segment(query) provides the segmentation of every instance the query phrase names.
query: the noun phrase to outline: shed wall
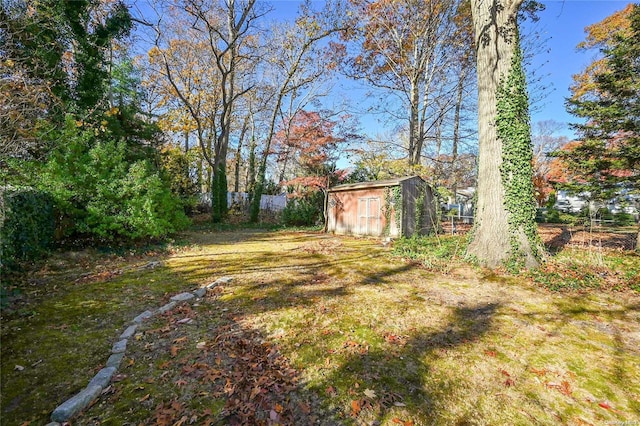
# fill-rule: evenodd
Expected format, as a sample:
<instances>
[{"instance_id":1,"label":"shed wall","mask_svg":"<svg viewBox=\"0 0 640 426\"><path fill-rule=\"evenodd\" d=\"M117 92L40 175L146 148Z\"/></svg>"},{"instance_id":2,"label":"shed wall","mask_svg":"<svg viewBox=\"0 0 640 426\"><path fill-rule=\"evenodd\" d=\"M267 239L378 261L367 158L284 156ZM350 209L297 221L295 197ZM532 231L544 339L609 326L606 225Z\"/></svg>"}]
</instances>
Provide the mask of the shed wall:
<instances>
[{"instance_id":1,"label":"shed wall","mask_svg":"<svg viewBox=\"0 0 640 426\"><path fill-rule=\"evenodd\" d=\"M402 236L409 237L415 234L424 235L428 234L434 229L436 213L433 192L430 186L425 183L421 178L413 178L402 181ZM417 208L417 202L422 202L422 208ZM417 213L422 216L416 217Z\"/></svg>"},{"instance_id":2,"label":"shed wall","mask_svg":"<svg viewBox=\"0 0 640 426\"><path fill-rule=\"evenodd\" d=\"M387 225L385 210L387 204L386 199L387 188L364 188L346 191L330 192L328 202L328 231L340 234L382 236ZM395 237L399 235L399 231L393 219L389 225L389 235ZM390 217L394 218L394 212L392 211Z\"/></svg>"},{"instance_id":3,"label":"shed wall","mask_svg":"<svg viewBox=\"0 0 640 426\"><path fill-rule=\"evenodd\" d=\"M424 235L429 234L434 228L436 215L433 192L430 186L425 183L422 179L415 178L405 180L401 183L402 187L403 210L402 213L402 235L408 237L415 234ZM417 202L422 202L422 207L417 208ZM419 219L415 216L419 214Z\"/></svg>"}]
</instances>

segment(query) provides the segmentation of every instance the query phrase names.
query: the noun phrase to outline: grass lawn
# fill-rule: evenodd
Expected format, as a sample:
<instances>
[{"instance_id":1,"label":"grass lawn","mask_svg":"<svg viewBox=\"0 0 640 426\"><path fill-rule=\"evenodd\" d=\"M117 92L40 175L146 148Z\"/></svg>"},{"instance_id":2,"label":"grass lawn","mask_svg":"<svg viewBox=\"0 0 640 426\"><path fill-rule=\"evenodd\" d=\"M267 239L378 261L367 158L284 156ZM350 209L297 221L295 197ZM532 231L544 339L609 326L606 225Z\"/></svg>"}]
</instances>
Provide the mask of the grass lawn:
<instances>
[{"instance_id":1,"label":"grass lawn","mask_svg":"<svg viewBox=\"0 0 640 426\"><path fill-rule=\"evenodd\" d=\"M461 240L445 236L430 243L448 261L435 261L414 247L399 252L376 241L308 232L246 230L215 232L199 229L180 236L185 243L161 252L108 254L91 251L57 253L39 268L20 278L21 295L2 311L1 425L42 425L57 405L83 388L106 361L110 347L131 319L143 311L161 306L174 294L195 289L226 275L234 280L209 291L206 297L146 321L128 345L126 356L114 380L93 405L73 421L73 425L306 424L388 425L537 424L595 425L640 423L640 289L637 285L640 257L627 252L567 247L556 252L544 272L513 277L469 267L455 257ZM146 268L150 261L162 261L159 267Z\"/></svg>"}]
</instances>

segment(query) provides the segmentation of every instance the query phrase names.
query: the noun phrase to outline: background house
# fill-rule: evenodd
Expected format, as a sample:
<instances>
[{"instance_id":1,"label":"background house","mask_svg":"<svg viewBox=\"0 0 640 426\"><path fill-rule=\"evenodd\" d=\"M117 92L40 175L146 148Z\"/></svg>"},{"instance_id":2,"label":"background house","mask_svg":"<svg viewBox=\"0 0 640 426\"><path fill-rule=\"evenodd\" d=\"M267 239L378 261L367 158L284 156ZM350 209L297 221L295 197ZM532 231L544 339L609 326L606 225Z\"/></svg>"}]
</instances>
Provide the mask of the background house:
<instances>
[{"instance_id":1,"label":"background house","mask_svg":"<svg viewBox=\"0 0 640 426\"><path fill-rule=\"evenodd\" d=\"M432 231L437 224L435 203L433 190L420 176L412 176L387 180L340 185L329 189L326 208L327 220L327 231L340 234L345 234L398 237L403 236L408 237L416 234L427 234Z\"/></svg>"}]
</instances>

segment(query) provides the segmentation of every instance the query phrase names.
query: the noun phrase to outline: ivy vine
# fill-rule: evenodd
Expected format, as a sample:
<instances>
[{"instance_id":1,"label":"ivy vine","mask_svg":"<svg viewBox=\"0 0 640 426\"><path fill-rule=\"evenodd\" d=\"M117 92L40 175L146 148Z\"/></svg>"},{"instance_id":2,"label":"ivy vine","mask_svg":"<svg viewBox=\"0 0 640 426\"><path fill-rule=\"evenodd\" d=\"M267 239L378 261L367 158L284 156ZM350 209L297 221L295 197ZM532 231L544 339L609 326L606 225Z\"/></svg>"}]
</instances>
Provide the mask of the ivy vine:
<instances>
[{"instance_id":1,"label":"ivy vine","mask_svg":"<svg viewBox=\"0 0 640 426\"><path fill-rule=\"evenodd\" d=\"M423 222L425 211L425 204L427 188L426 184L422 183L417 186L418 192L418 196L415 201L416 202L415 209L415 230L417 231L421 230L424 224Z\"/></svg>"},{"instance_id":2,"label":"ivy vine","mask_svg":"<svg viewBox=\"0 0 640 426\"><path fill-rule=\"evenodd\" d=\"M385 225L383 231L383 235L387 237L390 236L391 214L392 209L391 206L392 194L390 188L387 188L385 192L385 202L383 212L385 219Z\"/></svg>"},{"instance_id":3,"label":"ivy vine","mask_svg":"<svg viewBox=\"0 0 640 426\"><path fill-rule=\"evenodd\" d=\"M532 159L533 155L530 134L530 124L525 74L522 65L522 52L518 46L514 55L509 73L501 82L497 94L497 115L496 122L498 139L502 141L502 159L501 172L502 182L505 189L505 206L508 213L508 221L511 247L510 264L516 268L521 268L524 264L527 254L523 252L520 242L517 237L519 230L523 230L527 238L534 257L539 261L542 255L540 251L541 244L538 234L535 220L536 210L534 197Z\"/></svg>"},{"instance_id":4,"label":"ivy vine","mask_svg":"<svg viewBox=\"0 0 640 426\"><path fill-rule=\"evenodd\" d=\"M401 230L402 214L402 190L400 186L395 186L393 187L388 187L385 192L385 203L384 207L385 225L383 232L383 236L390 236L390 229L392 218L395 222L398 230ZM392 210L395 212L394 217L391 217Z\"/></svg>"}]
</instances>

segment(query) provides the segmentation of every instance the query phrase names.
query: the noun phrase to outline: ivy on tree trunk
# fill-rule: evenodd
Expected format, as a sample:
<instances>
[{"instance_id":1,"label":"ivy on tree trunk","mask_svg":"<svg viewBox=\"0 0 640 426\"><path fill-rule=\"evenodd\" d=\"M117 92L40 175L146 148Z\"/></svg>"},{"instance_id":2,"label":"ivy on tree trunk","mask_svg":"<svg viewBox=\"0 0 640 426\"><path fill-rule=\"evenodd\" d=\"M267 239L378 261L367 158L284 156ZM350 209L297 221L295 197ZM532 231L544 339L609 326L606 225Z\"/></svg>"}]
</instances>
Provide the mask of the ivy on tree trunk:
<instances>
[{"instance_id":1,"label":"ivy on tree trunk","mask_svg":"<svg viewBox=\"0 0 640 426\"><path fill-rule=\"evenodd\" d=\"M523 0L492 1L472 0L471 4L476 46L478 90L478 114L479 144L477 198L476 202L475 223L467 253L481 264L490 267L519 264L528 267L536 267L541 253L534 228L536 215L530 216L529 200L533 201L533 188L524 182L532 176L530 160L529 124L525 81L522 74L517 25L517 15ZM504 120L518 120L508 126ZM500 92L503 100L499 106Z\"/></svg>"}]
</instances>

